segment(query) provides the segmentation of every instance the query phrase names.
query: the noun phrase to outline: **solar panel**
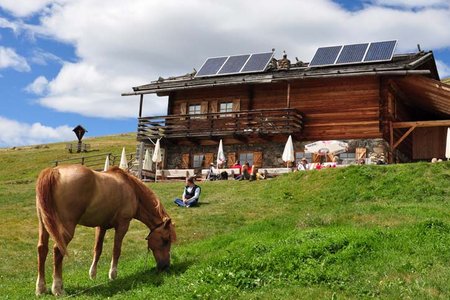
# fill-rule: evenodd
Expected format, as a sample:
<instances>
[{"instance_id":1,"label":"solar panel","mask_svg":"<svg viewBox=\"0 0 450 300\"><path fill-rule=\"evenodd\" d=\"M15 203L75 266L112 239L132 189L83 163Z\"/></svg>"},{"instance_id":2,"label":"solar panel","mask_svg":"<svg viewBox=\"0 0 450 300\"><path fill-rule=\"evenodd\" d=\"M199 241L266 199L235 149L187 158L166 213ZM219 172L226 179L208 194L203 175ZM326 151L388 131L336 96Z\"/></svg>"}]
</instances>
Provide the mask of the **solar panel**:
<instances>
[{"instance_id":1,"label":"solar panel","mask_svg":"<svg viewBox=\"0 0 450 300\"><path fill-rule=\"evenodd\" d=\"M318 49L315 54L309 65L310 66L318 66L333 65L335 62L342 48L342 46L333 46L329 47L324 47L318 48Z\"/></svg>"},{"instance_id":2,"label":"solar panel","mask_svg":"<svg viewBox=\"0 0 450 300\"><path fill-rule=\"evenodd\" d=\"M242 68L247 61L249 59L250 55L237 55L235 56L230 56L228 59L219 71L218 74L230 74L239 73Z\"/></svg>"},{"instance_id":3,"label":"solar panel","mask_svg":"<svg viewBox=\"0 0 450 300\"><path fill-rule=\"evenodd\" d=\"M370 45L366 55L364 59L364 62L382 61L391 60L396 46L397 41L396 40L392 40L390 41L376 42L372 42Z\"/></svg>"},{"instance_id":4,"label":"solar panel","mask_svg":"<svg viewBox=\"0 0 450 300\"><path fill-rule=\"evenodd\" d=\"M240 73L259 72L261 72L265 70L270 62L273 56L273 52L269 52L267 53L262 53L252 54L242 69Z\"/></svg>"},{"instance_id":5,"label":"solar panel","mask_svg":"<svg viewBox=\"0 0 450 300\"><path fill-rule=\"evenodd\" d=\"M217 57L215 58L208 58L199 70L196 75L196 77L207 76L212 76L216 75L216 74L224 64L228 57Z\"/></svg>"},{"instance_id":6,"label":"solar panel","mask_svg":"<svg viewBox=\"0 0 450 300\"><path fill-rule=\"evenodd\" d=\"M362 61L369 45L369 43L365 43L363 44L344 45L338 58L336 62L336 64L357 63Z\"/></svg>"}]
</instances>

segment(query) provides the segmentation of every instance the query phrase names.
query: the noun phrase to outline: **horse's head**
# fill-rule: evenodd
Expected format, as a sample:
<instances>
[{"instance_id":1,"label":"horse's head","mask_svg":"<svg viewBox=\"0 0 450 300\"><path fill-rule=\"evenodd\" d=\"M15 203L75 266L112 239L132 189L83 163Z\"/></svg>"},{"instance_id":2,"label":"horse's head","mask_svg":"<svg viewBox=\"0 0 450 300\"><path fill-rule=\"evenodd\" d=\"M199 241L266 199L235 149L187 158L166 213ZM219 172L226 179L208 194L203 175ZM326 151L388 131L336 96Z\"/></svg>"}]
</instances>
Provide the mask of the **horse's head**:
<instances>
[{"instance_id":1,"label":"horse's head","mask_svg":"<svg viewBox=\"0 0 450 300\"><path fill-rule=\"evenodd\" d=\"M162 271L168 269L170 265L170 257L171 243L175 241L176 237L174 227L172 223L170 218L166 218L165 220L150 232L146 239L148 242L148 249L151 249L157 263L157 270Z\"/></svg>"}]
</instances>

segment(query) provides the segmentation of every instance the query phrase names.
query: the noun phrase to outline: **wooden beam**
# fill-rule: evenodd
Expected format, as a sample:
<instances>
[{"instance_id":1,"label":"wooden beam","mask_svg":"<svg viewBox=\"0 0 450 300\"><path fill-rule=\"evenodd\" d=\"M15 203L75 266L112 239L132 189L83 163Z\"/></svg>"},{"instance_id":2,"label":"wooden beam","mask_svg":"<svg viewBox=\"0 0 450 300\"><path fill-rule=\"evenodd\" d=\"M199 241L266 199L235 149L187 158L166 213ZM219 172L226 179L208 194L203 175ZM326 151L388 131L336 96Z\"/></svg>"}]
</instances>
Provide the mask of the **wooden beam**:
<instances>
[{"instance_id":1,"label":"wooden beam","mask_svg":"<svg viewBox=\"0 0 450 300\"><path fill-rule=\"evenodd\" d=\"M144 95L142 94L140 95L140 99L139 114L139 118L143 117L142 116L143 100Z\"/></svg>"},{"instance_id":2,"label":"wooden beam","mask_svg":"<svg viewBox=\"0 0 450 300\"><path fill-rule=\"evenodd\" d=\"M393 122L393 128L409 128L414 126L415 127L445 127L450 126L450 120L436 120L434 121L419 121L399 122Z\"/></svg>"},{"instance_id":3,"label":"wooden beam","mask_svg":"<svg viewBox=\"0 0 450 300\"><path fill-rule=\"evenodd\" d=\"M287 82L287 102L286 107L289 108L290 108L290 93L291 89L290 82Z\"/></svg>"},{"instance_id":4,"label":"wooden beam","mask_svg":"<svg viewBox=\"0 0 450 300\"><path fill-rule=\"evenodd\" d=\"M403 135L393 146L393 149L397 148L400 143L405 139L409 136L408 135L418 126L412 126L412 127L408 129L408 131L404 134Z\"/></svg>"},{"instance_id":5,"label":"wooden beam","mask_svg":"<svg viewBox=\"0 0 450 300\"><path fill-rule=\"evenodd\" d=\"M370 125L368 126L374 125L378 125L379 123L379 121L363 121L359 122L334 122L326 123L306 124L305 122L304 126L309 128L312 127L334 126L363 126Z\"/></svg>"}]
</instances>

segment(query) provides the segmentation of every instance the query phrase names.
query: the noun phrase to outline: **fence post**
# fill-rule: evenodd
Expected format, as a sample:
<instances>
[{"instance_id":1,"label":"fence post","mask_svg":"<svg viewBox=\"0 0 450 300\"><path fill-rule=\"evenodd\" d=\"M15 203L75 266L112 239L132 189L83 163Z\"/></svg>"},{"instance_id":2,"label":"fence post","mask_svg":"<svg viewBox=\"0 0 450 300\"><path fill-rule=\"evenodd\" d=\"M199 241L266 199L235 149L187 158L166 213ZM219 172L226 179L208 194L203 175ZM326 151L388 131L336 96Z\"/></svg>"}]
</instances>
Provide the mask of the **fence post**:
<instances>
[{"instance_id":1,"label":"fence post","mask_svg":"<svg viewBox=\"0 0 450 300\"><path fill-rule=\"evenodd\" d=\"M144 142L141 141L140 144L139 149L139 153L138 170L138 178L141 179L142 179L143 160L144 152Z\"/></svg>"},{"instance_id":2,"label":"fence post","mask_svg":"<svg viewBox=\"0 0 450 300\"><path fill-rule=\"evenodd\" d=\"M81 157L81 165L84 165L85 158L83 157Z\"/></svg>"}]
</instances>

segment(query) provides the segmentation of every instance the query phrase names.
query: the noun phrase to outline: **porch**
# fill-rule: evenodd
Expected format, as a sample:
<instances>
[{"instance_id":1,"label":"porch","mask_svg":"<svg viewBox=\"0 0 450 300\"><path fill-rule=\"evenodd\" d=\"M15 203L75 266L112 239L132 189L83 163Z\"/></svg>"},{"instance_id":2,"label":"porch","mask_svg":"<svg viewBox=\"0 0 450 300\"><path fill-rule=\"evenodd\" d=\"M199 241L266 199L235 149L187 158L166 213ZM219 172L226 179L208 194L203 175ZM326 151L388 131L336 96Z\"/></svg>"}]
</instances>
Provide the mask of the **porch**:
<instances>
[{"instance_id":1,"label":"porch","mask_svg":"<svg viewBox=\"0 0 450 300\"><path fill-rule=\"evenodd\" d=\"M268 109L258 110L221 113L186 114L178 115L147 117L142 117L138 119L138 129L137 136L138 140L143 141L150 139L162 138L175 140L176 139L190 138L207 139L213 137L221 138L228 137L242 137L254 135L265 136L279 134L297 134L301 133L303 127L302 116L298 110L290 108L285 108L281 109Z\"/></svg>"}]
</instances>

